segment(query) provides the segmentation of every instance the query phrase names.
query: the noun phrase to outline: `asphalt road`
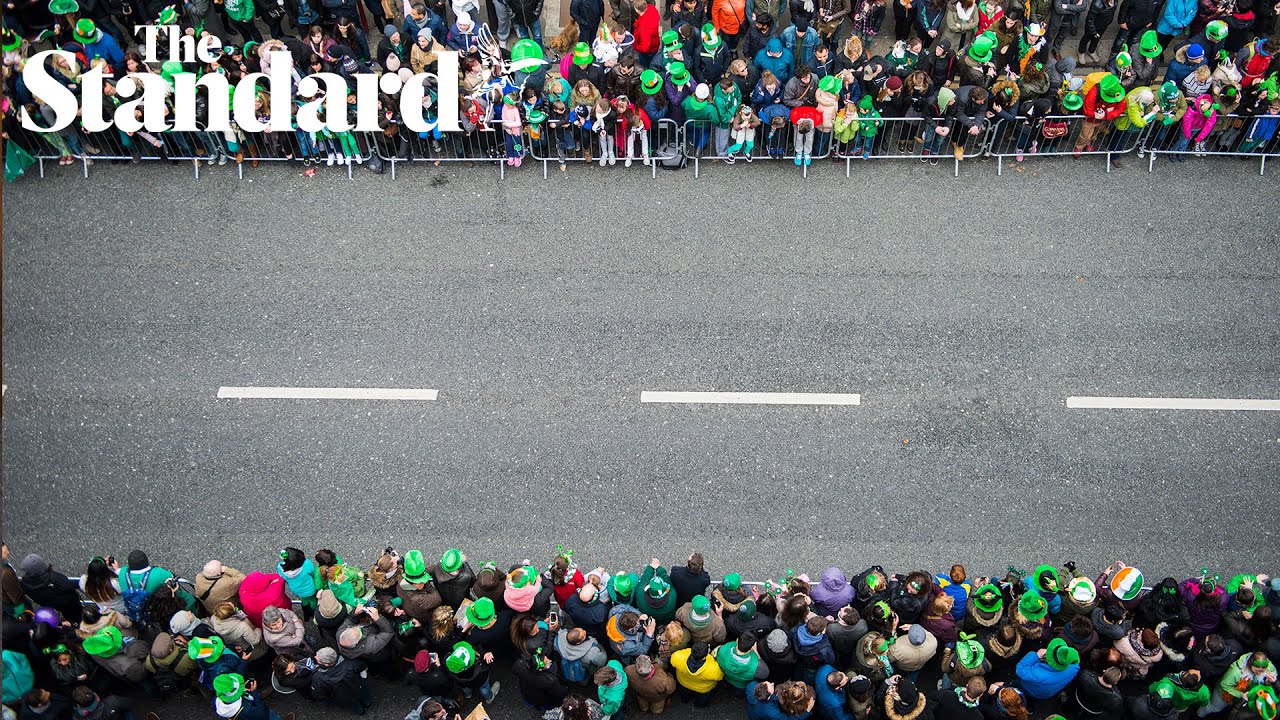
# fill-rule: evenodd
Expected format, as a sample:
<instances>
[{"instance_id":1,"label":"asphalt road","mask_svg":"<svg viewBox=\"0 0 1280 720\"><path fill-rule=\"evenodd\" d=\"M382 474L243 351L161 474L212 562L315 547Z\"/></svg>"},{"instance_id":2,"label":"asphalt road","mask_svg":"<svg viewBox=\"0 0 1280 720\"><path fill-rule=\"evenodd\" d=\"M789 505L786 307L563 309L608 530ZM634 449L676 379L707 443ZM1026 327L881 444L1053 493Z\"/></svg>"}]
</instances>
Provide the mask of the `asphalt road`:
<instances>
[{"instance_id":1,"label":"asphalt road","mask_svg":"<svg viewBox=\"0 0 1280 720\"><path fill-rule=\"evenodd\" d=\"M464 548L473 559L548 561L561 542L586 563L638 568L653 554L670 563L699 548L713 572L778 577L782 568L945 567L958 559L979 572L1074 559L1090 570L1121 558L1155 575L1276 568L1280 413L1066 409L1068 395L1280 398L1277 176L1258 178L1256 165L1213 160L1104 173L1100 159L1046 161L997 177L992 163L967 162L959 177L915 162L857 165L852 179L824 163L804 182L792 167L709 166L702 175L579 168L545 182L535 167L516 170L405 168L399 178L247 168L245 181L214 167L197 183L186 168L96 166L89 181L62 167L6 187L4 221L4 537L17 554L38 550L70 574L95 553L147 548L153 560L189 574L214 555L243 570L266 567L282 545L329 546L364 564L382 547ZM644 390L860 393L858 407L641 405ZM435 402L216 399L219 386L435 387ZM400 717L408 709L383 705L376 717Z\"/></svg>"}]
</instances>

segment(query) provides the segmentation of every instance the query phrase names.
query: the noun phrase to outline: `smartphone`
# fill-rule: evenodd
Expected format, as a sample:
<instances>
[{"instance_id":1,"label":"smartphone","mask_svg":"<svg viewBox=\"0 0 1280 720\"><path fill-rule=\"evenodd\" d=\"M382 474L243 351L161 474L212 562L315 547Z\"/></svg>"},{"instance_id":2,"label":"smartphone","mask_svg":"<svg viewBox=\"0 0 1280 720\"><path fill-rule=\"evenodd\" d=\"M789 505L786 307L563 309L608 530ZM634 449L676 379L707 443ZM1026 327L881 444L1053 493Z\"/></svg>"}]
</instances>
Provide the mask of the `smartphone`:
<instances>
[{"instance_id":1,"label":"smartphone","mask_svg":"<svg viewBox=\"0 0 1280 720\"><path fill-rule=\"evenodd\" d=\"M553 609L548 616L548 623L552 625L558 625L559 619L559 613Z\"/></svg>"}]
</instances>

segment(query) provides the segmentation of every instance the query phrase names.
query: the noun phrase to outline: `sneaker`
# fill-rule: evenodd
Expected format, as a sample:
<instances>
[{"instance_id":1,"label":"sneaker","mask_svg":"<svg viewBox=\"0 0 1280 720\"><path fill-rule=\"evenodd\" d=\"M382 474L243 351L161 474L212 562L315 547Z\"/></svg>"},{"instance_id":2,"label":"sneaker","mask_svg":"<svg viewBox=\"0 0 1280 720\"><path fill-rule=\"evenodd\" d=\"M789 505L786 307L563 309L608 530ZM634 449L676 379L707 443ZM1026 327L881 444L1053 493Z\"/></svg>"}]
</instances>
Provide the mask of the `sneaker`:
<instances>
[{"instance_id":1,"label":"sneaker","mask_svg":"<svg viewBox=\"0 0 1280 720\"><path fill-rule=\"evenodd\" d=\"M753 159L753 155L749 152L745 154L744 158L747 163L751 163Z\"/></svg>"},{"instance_id":2,"label":"sneaker","mask_svg":"<svg viewBox=\"0 0 1280 720\"><path fill-rule=\"evenodd\" d=\"M631 167L633 163L633 159L631 157L627 157L624 163L624 167L628 167L627 168Z\"/></svg>"},{"instance_id":3,"label":"sneaker","mask_svg":"<svg viewBox=\"0 0 1280 720\"><path fill-rule=\"evenodd\" d=\"M1028 151L1032 154L1036 154L1038 151L1038 142L1033 141Z\"/></svg>"},{"instance_id":4,"label":"sneaker","mask_svg":"<svg viewBox=\"0 0 1280 720\"><path fill-rule=\"evenodd\" d=\"M364 160L363 156L358 155L354 157L354 159L357 165L359 165L363 164Z\"/></svg>"},{"instance_id":5,"label":"sneaker","mask_svg":"<svg viewBox=\"0 0 1280 720\"><path fill-rule=\"evenodd\" d=\"M803 162L803 157L801 154L797 154L794 159L794 164L797 166L801 166Z\"/></svg>"},{"instance_id":6,"label":"sneaker","mask_svg":"<svg viewBox=\"0 0 1280 720\"><path fill-rule=\"evenodd\" d=\"M612 155L608 155L608 165L612 166L616 164L617 160L616 156Z\"/></svg>"},{"instance_id":7,"label":"sneaker","mask_svg":"<svg viewBox=\"0 0 1280 720\"><path fill-rule=\"evenodd\" d=\"M936 155L931 155L928 159L928 164L932 166L937 166L939 162L939 157Z\"/></svg>"},{"instance_id":8,"label":"sneaker","mask_svg":"<svg viewBox=\"0 0 1280 720\"><path fill-rule=\"evenodd\" d=\"M505 162L509 166L514 166L514 158L507 158Z\"/></svg>"},{"instance_id":9,"label":"sneaker","mask_svg":"<svg viewBox=\"0 0 1280 720\"><path fill-rule=\"evenodd\" d=\"M812 159L810 154L806 153L804 156L804 160L803 162L806 167L811 165Z\"/></svg>"},{"instance_id":10,"label":"sneaker","mask_svg":"<svg viewBox=\"0 0 1280 720\"><path fill-rule=\"evenodd\" d=\"M221 166L226 165L229 161L229 157L225 154L220 154L217 159L217 164Z\"/></svg>"},{"instance_id":11,"label":"sneaker","mask_svg":"<svg viewBox=\"0 0 1280 720\"><path fill-rule=\"evenodd\" d=\"M1140 159L1145 158L1145 149L1141 147L1140 146L1137 153L1137 157Z\"/></svg>"},{"instance_id":12,"label":"sneaker","mask_svg":"<svg viewBox=\"0 0 1280 720\"><path fill-rule=\"evenodd\" d=\"M648 156L643 159L643 164L644 166L648 166L651 164L651 160Z\"/></svg>"},{"instance_id":13,"label":"sneaker","mask_svg":"<svg viewBox=\"0 0 1280 720\"><path fill-rule=\"evenodd\" d=\"M1072 154L1074 158L1079 158L1081 154L1081 148L1075 147L1077 148L1073 148Z\"/></svg>"},{"instance_id":14,"label":"sneaker","mask_svg":"<svg viewBox=\"0 0 1280 720\"><path fill-rule=\"evenodd\" d=\"M863 159L869 159L870 157L870 152L868 151L864 151L862 155Z\"/></svg>"},{"instance_id":15,"label":"sneaker","mask_svg":"<svg viewBox=\"0 0 1280 720\"><path fill-rule=\"evenodd\" d=\"M930 151L926 150L922 150L922 153L919 160L923 163L928 163L931 155Z\"/></svg>"},{"instance_id":16,"label":"sneaker","mask_svg":"<svg viewBox=\"0 0 1280 720\"><path fill-rule=\"evenodd\" d=\"M583 149L584 158L585 162L589 163L593 161L592 151L588 148Z\"/></svg>"},{"instance_id":17,"label":"sneaker","mask_svg":"<svg viewBox=\"0 0 1280 720\"><path fill-rule=\"evenodd\" d=\"M1022 151L1018 149L1015 156L1015 160L1018 162L1022 162L1024 159L1024 155Z\"/></svg>"},{"instance_id":18,"label":"sneaker","mask_svg":"<svg viewBox=\"0 0 1280 720\"><path fill-rule=\"evenodd\" d=\"M501 688L501 683L496 681L491 684L491 689L492 697L496 698Z\"/></svg>"},{"instance_id":19,"label":"sneaker","mask_svg":"<svg viewBox=\"0 0 1280 720\"><path fill-rule=\"evenodd\" d=\"M736 161L734 156L730 155L728 157L727 155L726 160L725 160L727 164L735 164Z\"/></svg>"},{"instance_id":20,"label":"sneaker","mask_svg":"<svg viewBox=\"0 0 1280 720\"><path fill-rule=\"evenodd\" d=\"M514 167L520 167L522 163L522 157L518 157L514 159Z\"/></svg>"},{"instance_id":21,"label":"sneaker","mask_svg":"<svg viewBox=\"0 0 1280 720\"><path fill-rule=\"evenodd\" d=\"M1095 151L1095 146L1091 144L1086 146L1085 150L1090 153L1096 152Z\"/></svg>"},{"instance_id":22,"label":"sneaker","mask_svg":"<svg viewBox=\"0 0 1280 720\"><path fill-rule=\"evenodd\" d=\"M602 155L599 159L599 165L602 167L606 166L609 159L607 155Z\"/></svg>"},{"instance_id":23,"label":"sneaker","mask_svg":"<svg viewBox=\"0 0 1280 720\"><path fill-rule=\"evenodd\" d=\"M330 167L334 166L336 161L335 153L328 153L327 158L326 165Z\"/></svg>"}]
</instances>

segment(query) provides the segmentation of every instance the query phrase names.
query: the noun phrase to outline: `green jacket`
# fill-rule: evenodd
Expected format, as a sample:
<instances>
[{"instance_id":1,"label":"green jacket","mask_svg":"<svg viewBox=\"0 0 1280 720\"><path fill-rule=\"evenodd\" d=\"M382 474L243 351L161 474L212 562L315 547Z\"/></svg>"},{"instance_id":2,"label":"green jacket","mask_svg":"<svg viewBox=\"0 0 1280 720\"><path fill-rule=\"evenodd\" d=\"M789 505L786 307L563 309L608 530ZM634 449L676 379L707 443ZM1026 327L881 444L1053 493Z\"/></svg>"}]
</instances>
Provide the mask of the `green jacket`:
<instances>
[{"instance_id":1,"label":"green jacket","mask_svg":"<svg viewBox=\"0 0 1280 720\"><path fill-rule=\"evenodd\" d=\"M723 673L727 682L735 688L743 688L754 680L760 658L754 649L744 658L735 652L738 645L734 642L721 645L715 652L715 658Z\"/></svg>"},{"instance_id":2,"label":"green jacket","mask_svg":"<svg viewBox=\"0 0 1280 720\"><path fill-rule=\"evenodd\" d=\"M238 22L252 22L254 15L254 6L252 0L225 0L224 4L224 8L228 16Z\"/></svg>"},{"instance_id":3,"label":"green jacket","mask_svg":"<svg viewBox=\"0 0 1280 720\"><path fill-rule=\"evenodd\" d=\"M1253 653L1245 653L1229 666L1221 680L1219 686L1221 691L1238 699L1242 699L1249 690L1262 683L1252 673L1246 674L1245 667ZM1267 666L1262 674L1275 673L1276 669L1275 664L1268 660Z\"/></svg>"},{"instance_id":4,"label":"green jacket","mask_svg":"<svg viewBox=\"0 0 1280 720\"><path fill-rule=\"evenodd\" d=\"M169 580L175 577L172 572L164 568L152 566L148 569L132 570L127 566L122 566L118 575L118 580L123 594L127 594L131 587L135 589L142 588L149 596L160 588ZM179 589L176 596L182 599L188 610L193 610L195 606L195 598L184 590ZM146 579L145 586L143 582L144 576Z\"/></svg>"},{"instance_id":5,"label":"green jacket","mask_svg":"<svg viewBox=\"0 0 1280 720\"><path fill-rule=\"evenodd\" d=\"M713 102L705 101L698 101L695 96L691 95L682 101L682 108L684 111L687 119L715 124L719 124L719 118L717 110Z\"/></svg>"},{"instance_id":6,"label":"green jacket","mask_svg":"<svg viewBox=\"0 0 1280 720\"><path fill-rule=\"evenodd\" d=\"M1158 694L1161 689L1166 689L1170 695L1170 699L1175 711L1182 712L1191 708L1208 704L1211 696L1209 686L1202 683L1197 690L1193 691L1174 681L1172 676L1168 676L1152 684L1149 689L1151 693Z\"/></svg>"},{"instance_id":7,"label":"green jacket","mask_svg":"<svg viewBox=\"0 0 1280 720\"><path fill-rule=\"evenodd\" d=\"M873 107L867 111L859 109L858 116L859 123L858 130L859 134L865 138L874 138L883 123L880 112Z\"/></svg>"},{"instance_id":8,"label":"green jacket","mask_svg":"<svg viewBox=\"0 0 1280 720\"><path fill-rule=\"evenodd\" d=\"M714 90L713 98L718 118L716 122L717 127L724 128L729 128L736 112L743 102L742 95L736 84L732 85L732 89L726 94L718 83Z\"/></svg>"},{"instance_id":9,"label":"green jacket","mask_svg":"<svg viewBox=\"0 0 1280 720\"><path fill-rule=\"evenodd\" d=\"M625 670L618 660L609 660L606 666L614 669L617 675L617 681L611 685L598 687L598 696L601 706L602 712L607 715L612 715L620 711L622 707L628 682Z\"/></svg>"},{"instance_id":10,"label":"green jacket","mask_svg":"<svg viewBox=\"0 0 1280 720\"><path fill-rule=\"evenodd\" d=\"M676 594L674 589L669 590L661 607L654 607L646 597L641 597L648 583L655 575L670 583L669 573L665 567L660 567L655 570L647 565L642 573L634 595L637 607L643 612L651 616L659 623L667 623L674 619L677 608L676 601ZM705 103L708 108L712 107L710 103ZM690 119L698 119L691 116Z\"/></svg>"}]
</instances>

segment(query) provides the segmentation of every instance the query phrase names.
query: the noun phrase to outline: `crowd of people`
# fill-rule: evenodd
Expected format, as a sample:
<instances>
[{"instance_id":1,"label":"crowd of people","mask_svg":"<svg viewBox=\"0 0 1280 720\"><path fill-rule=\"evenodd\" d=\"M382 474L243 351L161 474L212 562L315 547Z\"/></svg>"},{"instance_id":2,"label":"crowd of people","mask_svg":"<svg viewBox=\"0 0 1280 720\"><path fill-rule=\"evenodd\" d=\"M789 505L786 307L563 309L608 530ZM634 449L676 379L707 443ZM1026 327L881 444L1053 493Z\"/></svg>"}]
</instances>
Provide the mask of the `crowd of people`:
<instances>
[{"instance_id":1,"label":"crowd of people","mask_svg":"<svg viewBox=\"0 0 1280 720\"><path fill-rule=\"evenodd\" d=\"M133 720L133 699L142 694L161 700L184 693L204 695L214 716L244 720L281 720L264 697L266 687L362 716L373 702L369 679L408 684L418 691L405 720L460 720L464 706L491 700L506 686L546 720L620 720L628 713L661 715L675 700L700 708L736 695L750 720L1015 720L1068 717L1077 720L1276 720L1280 645L1280 581L1259 573L1223 578L1205 569L1190 578L1147 582L1139 569L1119 562L1090 574L1070 562L976 577L963 565L893 574L876 564L853 575L831 566L815 578L789 569L777 581L748 582L734 571L713 582L700 552L668 568L655 558L639 570L592 568L559 545L546 565L471 563L463 551L449 547L436 560L419 550L383 549L370 566L349 564L332 549L284 548L269 569L246 572L210 559L189 582L134 549L122 564L112 555L91 558L82 575L64 575L38 554L27 554L14 568L5 545L2 571L5 717L23 720Z\"/></svg>"},{"instance_id":2,"label":"crowd of people","mask_svg":"<svg viewBox=\"0 0 1280 720\"><path fill-rule=\"evenodd\" d=\"M289 50L294 84L310 73L435 72L441 49L461 52L460 132L443 132L434 124L436 92L422 100L430 127L421 133L404 128L396 96L380 97L379 134L330 132L88 133L77 127L41 134L7 133L19 146L45 142L63 165L101 155L117 162L170 156L211 163L277 158L326 165L364 163L381 172L384 159L502 158L518 166L531 148L542 157L618 163L651 162L654 122L696 122L685 143L701 155L726 159L793 156L799 166L837 143L846 157L905 151L933 164L944 153L959 157L993 123L1003 121L1019 155L1040 152L1093 152L1153 125L1153 145L1180 162L1184 151L1228 150L1243 154L1276 151L1280 107L1280 37L1275 36L1278 3L1268 0L787 0L668 0L661 9L649 0L613 0L611 14L601 0L569 0L571 22L552 39L541 35L542 0L390 0L324 0L111 0L7 0L3 26L5 128L14 128L19 107L49 119L50 108L24 86L19 72L34 51L57 46L72 53L73 61L49 60L51 74L74 92L84 71L98 65L112 78L135 72L225 74L231 82L268 66L267 52ZM195 35L213 34L226 43L214 61L203 65L166 60L158 68L144 61L126 28L150 22ZM879 136L892 117L918 120L887 140ZM264 120L271 100L260 87L255 101ZM108 82L108 111L121 102ZM295 93L298 105L316 98ZM1081 116L1071 124L1053 116Z\"/></svg>"}]
</instances>

